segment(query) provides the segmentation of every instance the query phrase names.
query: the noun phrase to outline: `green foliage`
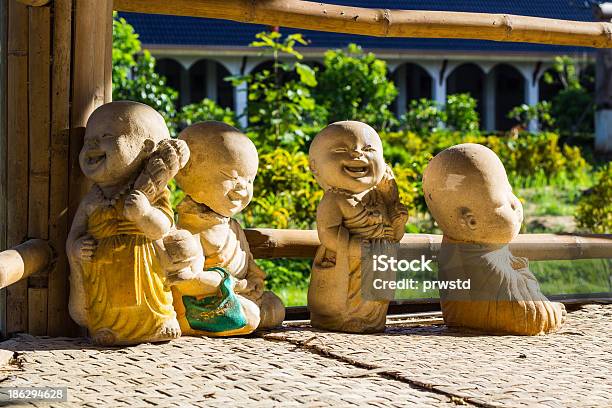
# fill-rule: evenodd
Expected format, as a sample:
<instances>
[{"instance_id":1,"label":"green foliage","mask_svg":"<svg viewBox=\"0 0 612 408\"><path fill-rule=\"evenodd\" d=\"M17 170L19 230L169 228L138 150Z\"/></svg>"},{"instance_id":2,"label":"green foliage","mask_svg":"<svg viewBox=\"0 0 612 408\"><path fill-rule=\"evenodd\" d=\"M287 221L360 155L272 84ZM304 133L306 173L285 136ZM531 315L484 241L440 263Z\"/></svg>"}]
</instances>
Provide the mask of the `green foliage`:
<instances>
[{"instance_id":1,"label":"green foliage","mask_svg":"<svg viewBox=\"0 0 612 408\"><path fill-rule=\"evenodd\" d=\"M295 61L289 63L279 60L281 53L299 61L304 57L294 48L297 43L307 45L301 34L294 34L284 37L278 32L263 32L256 35L257 40L249 45L262 49L264 53L272 53L274 59L272 70L265 69L260 72L230 78L234 86L247 85L248 93L248 104L246 113L249 124L249 136L254 139L260 151L270 151L277 147L302 146L324 125L326 113L324 109L317 105L311 94L311 89L317 85L316 70L305 64Z\"/></svg>"},{"instance_id":2,"label":"green foliage","mask_svg":"<svg viewBox=\"0 0 612 408\"><path fill-rule=\"evenodd\" d=\"M424 98L411 101L408 110L399 121L402 122L404 128L408 129L420 135L425 135L437 129L446 122L446 113L435 101Z\"/></svg>"},{"instance_id":3,"label":"green foliage","mask_svg":"<svg viewBox=\"0 0 612 408\"><path fill-rule=\"evenodd\" d=\"M511 110L507 115L508 118L513 119L518 122L523 129L527 129L531 121L536 120L537 122L539 130L552 130L555 121L551 113L552 104L547 101L542 101L533 106L525 104L520 105Z\"/></svg>"},{"instance_id":4,"label":"green foliage","mask_svg":"<svg viewBox=\"0 0 612 408\"><path fill-rule=\"evenodd\" d=\"M440 130L445 127L451 130L455 130L465 132L478 132L479 128L479 116L476 110L477 101L467 93L448 95L446 105L443 107L439 106L435 101L423 98L418 100L411 101L408 111L401 119L401 127L414 132L422 136Z\"/></svg>"},{"instance_id":5,"label":"green foliage","mask_svg":"<svg viewBox=\"0 0 612 408\"><path fill-rule=\"evenodd\" d=\"M199 102L183 106L177 116L176 121L182 129L194 123L211 120L224 122L225 123L236 127L238 122L235 114L232 109L222 107L212 100L206 98Z\"/></svg>"},{"instance_id":6,"label":"green foliage","mask_svg":"<svg viewBox=\"0 0 612 408\"><path fill-rule=\"evenodd\" d=\"M595 233L612 233L612 162L609 162L596 173L595 177L597 181L593 188L586 192L580 200L578 205L576 218L579 226L586 228Z\"/></svg>"},{"instance_id":7,"label":"green foliage","mask_svg":"<svg viewBox=\"0 0 612 408\"><path fill-rule=\"evenodd\" d=\"M373 53L364 54L361 48L354 44L349 44L347 50L330 50L325 53L324 64L324 69L319 75L315 96L317 103L325 108L329 112L328 123L343 120L357 120L365 122L377 129L384 131L390 127L396 120L389 107L398 94L394 84L387 77L387 71L386 62L377 58Z\"/></svg>"},{"instance_id":8,"label":"green foliage","mask_svg":"<svg viewBox=\"0 0 612 408\"><path fill-rule=\"evenodd\" d=\"M580 76L576 60L567 56L555 57L553 68L553 73L547 72L544 75L544 81L549 84L557 83L561 85L562 89L557 95L552 98L550 112L556 125L560 132L573 134L577 132L590 133L594 131L593 127L595 106L594 101L594 95L588 89L594 84L594 77L586 75Z\"/></svg>"},{"instance_id":9,"label":"green foliage","mask_svg":"<svg viewBox=\"0 0 612 408\"><path fill-rule=\"evenodd\" d=\"M113 100L130 100L140 102L148 105L160 112L166 121L172 135L176 133L175 121L176 111L175 105L178 98L178 92L172 88L166 85L166 79L155 72L155 60L147 50L142 50L138 36L124 18L120 18L114 12L113 25L113 49L112 53L113 61L112 79L113 83Z\"/></svg>"},{"instance_id":10,"label":"green foliage","mask_svg":"<svg viewBox=\"0 0 612 408\"><path fill-rule=\"evenodd\" d=\"M323 193L309 169L307 154L301 151L290 152L280 147L271 152L260 155L260 161L259 172L255 180L254 188L255 194L252 204L244 212L244 221L247 226L306 229L314 227L317 205L322 197Z\"/></svg>"},{"instance_id":11,"label":"green foliage","mask_svg":"<svg viewBox=\"0 0 612 408\"><path fill-rule=\"evenodd\" d=\"M572 88L562 90L553 98L551 112L557 126L562 132L572 134L577 132L590 133L594 131L593 125L594 121L595 106L592 93L591 95L585 88Z\"/></svg>"},{"instance_id":12,"label":"green foliage","mask_svg":"<svg viewBox=\"0 0 612 408\"><path fill-rule=\"evenodd\" d=\"M455 94L447 96L447 102L445 107L446 117L446 125L451 129L464 132L477 132L479 128L479 116L476 110L477 102L470 94L465 93L463 94Z\"/></svg>"}]
</instances>

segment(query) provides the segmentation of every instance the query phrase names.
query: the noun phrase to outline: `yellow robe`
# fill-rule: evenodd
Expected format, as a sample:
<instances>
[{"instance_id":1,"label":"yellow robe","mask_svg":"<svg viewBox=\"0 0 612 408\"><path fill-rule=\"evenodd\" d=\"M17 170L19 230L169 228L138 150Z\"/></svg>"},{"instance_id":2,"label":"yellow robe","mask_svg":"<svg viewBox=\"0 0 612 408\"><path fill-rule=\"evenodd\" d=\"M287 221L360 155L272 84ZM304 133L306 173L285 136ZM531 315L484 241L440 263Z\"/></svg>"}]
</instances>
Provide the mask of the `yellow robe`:
<instances>
[{"instance_id":1,"label":"yellow robe","mask_svg":"<svg viewBox=\"0 0 612 408\"><path fill-rule=\"evenodd\" d=\"M172 304L172 296L170 290L164 290L164 272L158 260L153 241L149 239L130 221L123 217L123 197L113 205L97 208L88 218L88 232L99 242L92 262L83 262L82 266L88 313L88 328L93 336L102 329L110 329L116 337L115 344L128 344L154 340L166 322L177 319ZM153 205L162 211L172 220L172 211L169 199L169 192L167 189Z\"/></svg>"}]
</instances>

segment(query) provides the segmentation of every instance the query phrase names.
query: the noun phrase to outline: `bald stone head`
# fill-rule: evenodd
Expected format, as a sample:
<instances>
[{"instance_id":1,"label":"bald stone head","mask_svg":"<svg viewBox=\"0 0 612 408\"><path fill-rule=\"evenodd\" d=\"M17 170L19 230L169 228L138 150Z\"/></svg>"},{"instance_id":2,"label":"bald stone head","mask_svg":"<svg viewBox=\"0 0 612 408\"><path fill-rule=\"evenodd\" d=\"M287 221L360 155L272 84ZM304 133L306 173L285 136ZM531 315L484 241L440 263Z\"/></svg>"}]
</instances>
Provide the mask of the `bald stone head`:
<instances>
[{"instance_id":1,"label":"bald stone head","mask_svg":"<svg viewBox=\"0 0 612 408\"><path fill-rule=\"evenodd\" d=\"M316 135L309 149L309 163L311 170L320 186L325 189L334 188L345 190L355 194L365 191L377 185L383 178L386 166L384 161L382 143L380 137L374 129L365 123L354 121L342 121L331 124Z\"/></svg>"},{"instance_id":2,"label":"bald stone head","mask_svg":"<svg viewBox=\"0 0 612 408\"><path fill-rule=\"evenodd\" d=\"M91 115L87 123L83 147L79 156L80 167L87 178L101 185L117 185L125 182L140 169L141 165L155 149L157 143L164 139L170 139L170 134L163 118L156 110L144 104L130 101L116 101L99 106Z\"/></svg>"},{"instance_id":3,"label":"bald stone head","mask_svg":"<svg viewBox=\"0 0 612 408\"><path fill-rule=\"evenodd\" d=\"M423 189L427 205L432 215L446 236L456 241L476 243L506 244L518 235L523 218L522 205L513 193L502 163L493 151L479 144L466 143L450 147L437 155L428 163L423 176Z\"/></svg>"},{"instance_id":4,"label":"bald stone head","mask_svg":"<svg viewBox=\"0 0 612 408\"><path fill-rule=\"evenodd\" d=\"M179 138L187 143L191 154L187 165L177 174L176 179L181 188L195 201L206 205L220 215L230 217L242 211L251 201L253 194L253 184L258 168L258 154L254 144L248 137L235 128L224 123L215 121L207 121L194 124L186 128L179 134Z\"/></svg>"}]
</instances>

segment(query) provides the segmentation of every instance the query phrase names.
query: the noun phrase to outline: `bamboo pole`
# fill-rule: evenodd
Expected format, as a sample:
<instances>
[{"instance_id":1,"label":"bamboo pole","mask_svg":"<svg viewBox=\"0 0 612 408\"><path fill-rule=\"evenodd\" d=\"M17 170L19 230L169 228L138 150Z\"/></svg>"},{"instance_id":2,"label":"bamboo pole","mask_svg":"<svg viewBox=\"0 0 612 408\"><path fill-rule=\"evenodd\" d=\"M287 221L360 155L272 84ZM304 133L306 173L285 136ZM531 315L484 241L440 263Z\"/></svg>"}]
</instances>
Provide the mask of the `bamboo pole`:
<instances>
[{"instance_id":1,"label":"bamboo pole","mask_svg":"<svg viewBox=\"0 0 612 408\"><path fill-rule=\"evenodd\" d=\"M47 5L50 1L51 0L16 0L19 2L27 6L35 7L39 7Z\"/></svg>"},{"instance_id":2,"label":"bamboo pole","mask_svg":"<svg viewBox=\"0 0 612 408\"><path fill-rule=\"evenodd\" d=\"M460 12L376 9L336 5L297 0L272 0L262 1L240 0L114 0L114 8L119 11L215 18L251 23L311 30L386 37L477 39L510 42L521 42L607 48L612 48L612 24L601 22L582 22L513 15Z\"/></svg>"},{"instance_id":3,"label":"bamboo pole","mask_svg":"<svg viewBox=\"0 0 612 408\"><path fill-rule=\"evenodd\" d=\"M612 235L521 234L510 244L510 248L514 255L525 257L532 261L543 260L565 260L607 258L612 260ZM320 243L316 230L251 229L246 229L245 233L251 250L256 258L313 258ZM436 255L439 250L442 240L442 235L426 234L405 234L401 241L402 246L422 253L429 256Z\"/></svg>"},{"instance_id":4,"label":"bamboo pole","mask_svg":"<svg viewBox=\"0 0 612 408\"><path fill-rule=\"evenodd\" d=\"M48 239L49 230L50 132L51 110L51 9L47 7L29 7L29 55L28 59L29 91L29 154L28 237ZM44 269L28 280L28 333L35 335L47 335L48 270Z\"/></svg>"},{"instance_id":5,"label":"bamboo pole","mask_svg":"<svg viewBox=\"0 0 612 408\"><path fill-rule=\"evenodd\" d=\"M53 260L54 253L47 241L39 239L31 239L13 248L0 253L0 288L4 288L19 282L27 282L27 278L32 275L41 273L46 270Z\"/></svg>"},{"instance_id":6,"label":"bamboo pole","mask_svg":"<svg viewBox=\"0 0 612 408\"><path fill-rule=\"evenodd\" d=\"M48 287L48 310L47 333L52 336L65 335L71 332L76 332L76 325L71 325L71 321L68 317L67 301L68 297L68 265L65 249L65 243L69 227L68 209L69 193L69 153L70 131L71 59L72 35L72 0L55 0L53 4L53 31L52 96L50 158L50 198L49 241L57 252L57 260L49 272Z\"/></svg>"},{"instance_id":7,"label":"bamboo pole","mask_svg":"<svg viewBox=\"0 0 612 408\"><path fill-rule=\"evenodd\" d=\"M8 5L9 10L8 39L8 87L7 157L7 245L12 246L23 242L27 236L28 220L28 137L29 133L28 108L28 34L29 24L27 7L13 0L9 0ZM6 297L7 307L6 325L5 329L8 334L27 330L27 294L28 284L25 279L8 288Z\"/></svg>"}]
</instances>

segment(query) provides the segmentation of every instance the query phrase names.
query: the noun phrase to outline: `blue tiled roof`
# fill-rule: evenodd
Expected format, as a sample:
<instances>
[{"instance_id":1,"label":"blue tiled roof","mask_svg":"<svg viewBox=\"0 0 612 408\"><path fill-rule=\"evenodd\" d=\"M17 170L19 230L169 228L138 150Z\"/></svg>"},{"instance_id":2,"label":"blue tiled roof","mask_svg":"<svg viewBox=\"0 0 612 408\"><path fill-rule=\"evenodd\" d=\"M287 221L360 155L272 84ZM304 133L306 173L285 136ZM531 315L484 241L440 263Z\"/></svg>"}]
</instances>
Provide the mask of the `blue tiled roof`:
<instances>
[{"instance_id":1,"label":"blue tiled roof","mask_svg":"<svg viewBox=\"0 0 612 408\"><path fill-rule=\"evenodd\" d=\"M223 20L133 13L120 13L135 29L143 43L147 45L214 46L224 46L233 47L248 46L256 33L266 30L264 25L246 24ZM586 0L409 0L379 0L375 1L359 0L327 0L328 3L366 7L397 9L432 10L477 12L513 14L581 21L593 21L594 17L591 9L585 5ZM511 43L474 40L383 38L302 30L280 29L283 33L301 32L311 42L310 46L323 49L344 47L349 43L354 42L367 49L422 50L441 51L449 50L458 51L536 52L552 52L559 53L592 52L587 48L519 43Z\"/></svg>"}]
</instances>

